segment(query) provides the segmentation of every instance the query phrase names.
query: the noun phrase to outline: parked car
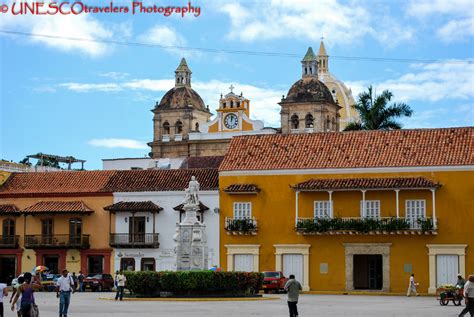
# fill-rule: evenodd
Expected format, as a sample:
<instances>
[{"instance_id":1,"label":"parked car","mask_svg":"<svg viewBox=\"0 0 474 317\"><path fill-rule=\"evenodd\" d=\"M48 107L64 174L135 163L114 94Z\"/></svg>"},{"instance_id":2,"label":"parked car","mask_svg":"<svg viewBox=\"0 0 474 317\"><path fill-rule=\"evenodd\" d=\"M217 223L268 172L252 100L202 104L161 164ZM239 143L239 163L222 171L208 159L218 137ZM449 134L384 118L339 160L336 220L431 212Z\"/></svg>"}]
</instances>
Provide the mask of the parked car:
<instances>
[{"instance_id":1,"label":"parked car","mask_svg":"<svg viewBox=\"0 0 474 317\"><path fill-rule=\"evenodd\" d=\"M276 271L265 271L267 272L263 272L264 276L264 280L262 286L264 293L269 293L270 291L274 291L275 293L284 292L284 286L288 280L289 279L284 276L282 272Z\"/></svg>"},{"instance_id":2,"label":"parked car","mask_svg":"<svg viewBox=\"0 0 474 317\"><path fill-rule=\"evenodd\" d=\"M84 280L84 287L87 291L87 289L91 289L93 291L99 291L107 290L111 291L114 286L114 281L113 277L109 274L89 274Z\"/></svg>"},{"instance_id":3,"label":"parked car","mask_svg":"<svg viewBox=\"0 0 474 317\"><path fill-rule=\"evenodd\" d=\"M58 274L47 274L43 279L41 282L44 291L52 292L55 291L56 287L56 285L58 278L62 275Z\"/></svg>"}]
</instances>

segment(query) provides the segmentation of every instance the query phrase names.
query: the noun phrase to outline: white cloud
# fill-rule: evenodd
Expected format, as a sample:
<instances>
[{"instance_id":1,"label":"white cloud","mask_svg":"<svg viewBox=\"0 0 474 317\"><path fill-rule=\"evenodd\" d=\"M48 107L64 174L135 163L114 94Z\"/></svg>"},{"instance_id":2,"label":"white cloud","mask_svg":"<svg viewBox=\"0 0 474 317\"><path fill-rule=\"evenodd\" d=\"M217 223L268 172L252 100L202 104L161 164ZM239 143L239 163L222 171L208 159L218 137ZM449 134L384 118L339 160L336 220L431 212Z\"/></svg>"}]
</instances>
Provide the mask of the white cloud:
<instances>
[{"instance_id":1,"label":"white cloud","mask_svg":"<svg viewBox=\"0 0 474 317\"><path fill-rule=\"evenodd\" d=\"M406 11L407 15L415 17L422 20L426 20L430 19L430 23L435 23L438 21L443 21L441 26L438 25L436 31L436 35L443 41L448 43L451 42L464 40L473 36L474 36L474 2L471 0L413 0L406 6Z\"/></svg>"},{"instance_id":2,"label":"white cloud","mask_svg":"<svg viewBox=\"0 0 474 317\"><path fill-rule=\"evenodd\" d=\"M113 79L114 80L120 80L125 78L129 76L131 74L127 73L117 72L112 71L110 72L99 73L99 76Z\"/></svg>"},{"instance_id":3,"label":"white cloud","mask_svg":"<svg viewBox=\"0 0 474 317\"><path fill-rule=\"evenodd\" d=\"M107 25L92 17L90 14L68 15L54 14L56 15L20 15L14 16L10 13L2 14L0 21L0 28L6 30L11 30L35 34L50 35L61 37L76 38L87 39L83 41L62 39L49 37L29 36L28 37L12 35L10 36L23 42L26 38L28 42L43 44L54 49L69 52L81 53L90 56L95 57L103 55L110 49L110 45L93 41L100 40L107 40L112 38L116 31L126 35L131 33L131 23L113 24Z\"/></svg>"},{"instance_id":4,"label":"white cloud","mask_svg":"<svg viewBox=\"0 0 474 317\"><path fill-rule=\"evenodd\" d=\"M104 92L111 92L123 90L123 88L120 84L114 83L102 83L98 84L78 83L64 83L57 85L60 87L65 88L72 91L79 92L91 92L95 91Z\"/></svg>"},{"instance_id":5,"label":"white cloud","mask_svg":"<svg viewBox=\"0 0 474 317\"><path fill-rule=\"evenodd\" d=\"M283 38L316 41L323 35L328 36L327 42L330 46L335 43L344 44L354 43L366 36L370 36L387 46L393 47L403 41L412 40L414 32L412 28L385 15L373 14L374 7L369 10L355 2L348 3L341 3L337 0L321 0L317 2L313 0L272 0L274 1L251 2L234 2L223 5L218 2L217 9L228 15L231 21L231 29L228 35L231 39L238 39L245 42L250 42Z\"/></svg>"},{"instance_id":6,"label":"white cloud","mask_svg":"<svg viewBox=\"0 0 474 317\"><path fill-rule=\"evenodd\" d=\"M116 148L139 149L149 149L148 145L144 142L139 141L130 139L102 138L104 139L93 139L88 142L88 144L97 147Z\"/></svg>"},{"instance_id":7,"label":"white cloud","mask_svg":"<svg viewBox=\"0 0 474 317\"><path fill-rule=\"evenodd\" d=\"M369 85L371 84L379 91L387 89L393 92L396 100L405 101L417 100L434 102L442 100L459 99L468 99L474 97L474 75L474 64L469 64L464 60L449 60L444 63L420 64L412 65L412 71L397 78L386 80L381 82L371 83L367 81L347 82L346 84L352 88L355 97Z\"/></svg>"},{"instance_id":8,"label":"white cloud","mask_svg":"<svg viewBox=\"0 0 474 317\"><path fill-rule=\"evenodd\" d=\"M438 29L436 33L439 38L445 42L453 42L462 40L468 37L474 36L474 18L466 18L459 20L453 20L449 22L442 27Z\"/></svg>"},{"instance_id":9,"label":"white cloud","mask_svg":"<svg viewBox=\"0 0 474 317\"><path fill-rule=\"evenodd\" d=\"M186 46L187 43L184 37L179 34L176 30L171 27L160 25L156 25L146 31L138 37L138 41L148 44L160 45L165 46L176 46L181 47ZM185 50L181 50L177 48L170 47L164 49L167 51L174 54L178 53L182 56L190 57L190 51Z\"/></svg>"}]
</instances>

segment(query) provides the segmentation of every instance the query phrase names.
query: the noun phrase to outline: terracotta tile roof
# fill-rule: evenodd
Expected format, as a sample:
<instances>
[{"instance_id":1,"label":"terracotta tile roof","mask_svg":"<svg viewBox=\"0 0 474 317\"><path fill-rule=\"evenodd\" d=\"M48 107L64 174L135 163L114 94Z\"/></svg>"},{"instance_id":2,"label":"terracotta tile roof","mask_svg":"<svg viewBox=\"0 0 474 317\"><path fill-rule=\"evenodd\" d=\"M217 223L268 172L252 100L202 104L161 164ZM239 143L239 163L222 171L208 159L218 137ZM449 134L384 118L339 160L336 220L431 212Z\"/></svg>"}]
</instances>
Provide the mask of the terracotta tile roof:
<instances>
[{"instance_id":1,"label":"terracotta tile roof","mask_svg":"<svg viewBox=\"0 0 474 317\"><path fill-rule=\"evenodd\" d=\"M78 214L86 213L90 213L95 212L81 201L42 201L28 207L21 211L23 213L35 214L36 213L80 213Z\"/></svg>"},{"instance_id":2,"label":"terracotta tile roof","mask_svg":"<svg viewBox=\"0 0 474 317\"><path fill-rule=\"evenodd\" d=\"M158 212L163 209L163 208L150 201L137 201L123 202L123 201L104 207L105 210L114 211L112 212L128 211L126 212L135 211L146 211L144 212L158 211Z\"/></svg>"},{"instance_id":3,"label":"terracotta tile roof","mask_svg":"<svg viewBox=\"0 0 474 317\"><path fill-rule=\"evenodd\" d=\"M0 215L19 215L19 209L13 204L0 204Z\"/></svg>"},{"instance_id":4,"label":"terracotta tile roof","mask_svg":"<svg viewBox=\"0 0 474 317\"><path fill-rule=\"evenodd\" d=\"M229 149L220 167L220 171L245 170L309 169L350 168L434 166L474 165L474 127L464 127L460 128L424 129L405 130L337 132L304 134L244 136L232 138Z\"/></svg>"},{"instance_id":5,"label":"terracotta tile roof","mask_svg":"<svg viewBox=\"0 0 474 317\"><path fill-rule=\"evenodd\" d=\"M105 186L104 191L118 192L163 191L183 191L188 187L191 176L195 176L200 185L200 190L218 190L218 169L181 169L173 170L169 170L135 170L117 171L110 179L109 183Z\"/></svg>"},{"instance_id":6,"label":"terracotta tile roof","mask_svg":"<svg viewBox=\"0 0 474 317\"><path fill-rule=\"evenodd\" d=\"M224 156L204 156L202 157L188 157L183 163L181 167L182 168L219 168L220 165L224 158Z\"/></svg>"},{"instance_id":7,"label":"terracotta tile roof","mask_svg":"<svg viewBox=\"0 0 474 317\"><path fill-rule=\"evenodd\" d=\"M4 184L0 188L0 197L5 196L47 196L75 194L94 194L102 192L104 187L108 182L110 178L117 171L63 171L59 172L42 172L20 173L13 173Z\"/></svg>"},{"instance_id":8,"label":"terracotta tile roof","mask_svg":"<svg viewBox=\"0 0 474 317\"><path fill-rule=\"evenodd\" d=\"M260 191L259 187L253 184L232 184L224 189L224 192L231 194L254 193L258 193Z\"/></svg>"},{"instance_id":9,"label":"terracotta tile roof","mask_svg":"<svg viewBox=\"0 0 474 317\"><path fill-rule=\"evenodd\" d=\"M208 210L210 209L200 201L199 204L199 209L198 211L202 212ZM185 210L183 208L184 205L182 204L179 205L172 208L177 211L184 212Z\"/></svg>"},{"instance_id":10,"label":"terracotta tile roof","mask_svg":"<svg viewBox=\"0 0 474 317\"><path fill-rule=\"evenodd\" d=\"M294 189L304 191L342 190L365 189L403 189L426 188L436 188L441 185L424 177L401 177L399 178L357 178L335 179L311 179L291 187Z\"/></svg>"}]
</instances>

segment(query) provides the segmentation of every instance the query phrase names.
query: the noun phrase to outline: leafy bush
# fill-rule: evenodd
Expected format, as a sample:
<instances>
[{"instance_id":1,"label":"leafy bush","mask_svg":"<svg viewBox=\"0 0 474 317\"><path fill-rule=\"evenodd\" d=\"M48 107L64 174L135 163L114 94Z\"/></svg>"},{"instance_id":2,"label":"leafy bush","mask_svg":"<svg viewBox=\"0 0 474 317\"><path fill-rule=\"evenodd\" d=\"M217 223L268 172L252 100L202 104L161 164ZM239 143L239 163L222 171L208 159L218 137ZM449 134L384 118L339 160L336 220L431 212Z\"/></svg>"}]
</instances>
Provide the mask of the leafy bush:
<instances>
[{"instance_id":1,"label":"leafy bush","mask_svg":"<svg viewBox=\"0 0 474 317\"><path fill-rule=\"evenodd\" d=\"M244 218L246 219L227 219L227 221L226 230L231 231L239 231L246 232L255 231L257 228L254 219L248 218Z\"/></svg>"},{"instance_id":2,"label":"leafy bush","mask_svg":"<svg viewBox=\"0 0 474 317\"><path fill-rule=\"evenodd\" d=\"M305 233L322 233L337 230L352 230L365 233L372 231L389 231L406 230L410 228L410 224L406 219L400 218L379 219L369 218L348 219L338 218L317 218L313 219L303 219L298 222L296 230Z\"/></svg>"},{"instance_id":3,"label":"leafy bush","mask_svg":"<svg viewBox=\"0 0 474 317\"><path fill-rule=\"evenodd\" d=\"M134 293L138 295L153 296L157 296L160 291L167 292L171 292L176 295L198 295L221 294L228 294L241 295L255 292L261 288L264 276L260 273L236 272L193 271L181 271L179 272L167 271L161 272L126 272L127 282L127 287Z\"/></svg>"}]
</instances>

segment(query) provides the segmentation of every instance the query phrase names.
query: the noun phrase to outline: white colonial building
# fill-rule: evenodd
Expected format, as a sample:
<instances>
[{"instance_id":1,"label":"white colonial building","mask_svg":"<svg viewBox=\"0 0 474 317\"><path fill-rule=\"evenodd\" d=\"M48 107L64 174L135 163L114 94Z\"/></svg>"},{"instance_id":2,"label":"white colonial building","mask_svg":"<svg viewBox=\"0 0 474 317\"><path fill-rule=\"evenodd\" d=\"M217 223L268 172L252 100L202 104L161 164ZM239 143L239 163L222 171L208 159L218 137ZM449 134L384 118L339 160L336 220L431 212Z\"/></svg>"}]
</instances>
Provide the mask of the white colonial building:
<instances>
[{"instance_id":1,"label":"white colonial building","mask_svg":"<svg viewBox=\"0 0 474 317\"><path fill-rule=\"evenodd\" d=\"M199 193L200 207L197 215L199 220L205 224L208 244L208 262L210 267L219 265L219 217L218 176L217 169L182 169L180 170L158 170L136 171L137 177L129 177L125 185L117 186L126 189L122 192L114 192L114 204L103 208L111 212L112 230L110 237L110 244L114 251L115 270L154 270L158 271L169 270L176 270L176 260L174 236L177 224L184 219L183 201L185 196L184 191L190 179L190 175L195 175L202 188Z\"/></svg>"}]
</instances>

